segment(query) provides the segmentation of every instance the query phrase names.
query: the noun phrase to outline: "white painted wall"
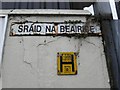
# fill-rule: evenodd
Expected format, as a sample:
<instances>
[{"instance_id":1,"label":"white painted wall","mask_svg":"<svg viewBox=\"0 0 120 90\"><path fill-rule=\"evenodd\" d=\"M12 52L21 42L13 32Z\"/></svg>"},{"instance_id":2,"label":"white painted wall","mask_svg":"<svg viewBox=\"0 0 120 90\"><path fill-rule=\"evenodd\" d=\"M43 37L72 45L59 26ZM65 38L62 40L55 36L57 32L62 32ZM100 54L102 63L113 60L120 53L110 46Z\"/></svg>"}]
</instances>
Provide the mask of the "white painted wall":
<instances>
[{"instance_id":1,"label":"white painted wall","mask_svg":"<svg viewBox=\"0 0 120 90\"><path fill-rule=\"evenodd\" d=\"M73 37L69 38L70 37L56 36L57 37L49 36L21 36L9 37L11 21L12 22L17 21L22 21L26 20L36 22L34 21L38 21L42 22L47 21L49 22L54 21L75 20L82 20L83 22L87 21L85 17L77 16L60 16L56 15L52 16L51 15L47 16L43 16L37 15L39 16L25 16L21 17L19 16L13 17L9 17L9 22L7 30L7 34L5 42L4 52L3 61L3 68L2 72L3 80L3 88L108 88L110 87L108 81L109 79L107 70L105 57L102 42L102 38L100 37L90 37L77 39ZM79 52L77 59L78 70L78 74L77 75L69 76L58 76L57 73L57 52Z\"/></svg>"}]
</instances>

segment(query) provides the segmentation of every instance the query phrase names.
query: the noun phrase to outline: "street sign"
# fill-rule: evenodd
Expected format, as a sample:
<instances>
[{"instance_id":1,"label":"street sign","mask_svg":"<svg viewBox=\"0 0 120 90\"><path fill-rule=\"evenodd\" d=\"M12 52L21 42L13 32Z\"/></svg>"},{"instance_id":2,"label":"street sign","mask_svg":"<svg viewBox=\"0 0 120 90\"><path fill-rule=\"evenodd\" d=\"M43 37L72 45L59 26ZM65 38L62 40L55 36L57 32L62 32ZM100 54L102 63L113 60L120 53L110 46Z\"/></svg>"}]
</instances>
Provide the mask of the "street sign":
<instances>
[{"instance_id":1,"label":"street sign","mask_svg":"<svg viewBox=\"0 0 120 90\"><path fill-rule=\"evenodd\" d=\"M28 23L23 23L13 22L10 27L11 31L10 29L10 36L14 36L19 35L19 36L24 35L30 36L31 35L51 35L56 34L54 35L69 34L79 34L92 33L96 33L96 34L101 32L99 28L97 29L96 27L92 26L88 27L84 25L86 24L82 22L80 23L74 23L76 24L69 23L65 24L67 23L56 23L58 24L52 23L38 23L34 22L32 23L26 22Z\"/></svg>"},{"instance_id":2,"label":"street sign","mask_svg":"<svg viewBox=\"0 0 120 90\"><path fill-rule=\"evenodd\" d=\"M57 74L60 75L76 75L77 73L77 63L76 58L77 60L77 54L74 52L58 52L57 55Z\"/></svg>"}]
</instances>

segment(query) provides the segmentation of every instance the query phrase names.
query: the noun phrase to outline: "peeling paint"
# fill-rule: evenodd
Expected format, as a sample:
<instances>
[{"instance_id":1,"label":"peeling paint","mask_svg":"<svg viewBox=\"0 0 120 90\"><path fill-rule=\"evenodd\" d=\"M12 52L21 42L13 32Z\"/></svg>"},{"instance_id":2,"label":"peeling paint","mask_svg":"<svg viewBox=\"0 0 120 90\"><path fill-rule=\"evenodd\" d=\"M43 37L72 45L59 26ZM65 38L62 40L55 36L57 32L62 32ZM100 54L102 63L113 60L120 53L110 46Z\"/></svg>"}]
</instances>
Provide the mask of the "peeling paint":
<instances>
[{"instance_id":1,"label":"peeling paint","mask_svg":"<svg viewBox=\"0 0 120 90\"><path fill-rule=\"evenodd\" d=\"M34 21L36 22L30 21L24 18L23 20L16 22L12 22L10 30L11 30L10 32L10 36L24 36L24 35L26 36L37 35L35 36L40 35L38 36L44 35L42 36L46 35L50 35L50 36L54 35L58 36L56 35L71 35L73 36L75 34L79 36L81 35L92 36L90 35L96 36L96 35L100 36L101 34L100 26L99 22L95 21L97 22L95 22L94 18L90 18L85 22L80 21L82 20L77 21L79 20L73 21L69 20L67 23L67 21L61 22L44 22ZM52 28L49 28L49 30L46 29L47 25L48 26ZM39 31L37 27L37 26L39 26ZM24 27L27 26L27 29ZM53 28L54 26L54 30Z\"/></svg>"}]
</instances>

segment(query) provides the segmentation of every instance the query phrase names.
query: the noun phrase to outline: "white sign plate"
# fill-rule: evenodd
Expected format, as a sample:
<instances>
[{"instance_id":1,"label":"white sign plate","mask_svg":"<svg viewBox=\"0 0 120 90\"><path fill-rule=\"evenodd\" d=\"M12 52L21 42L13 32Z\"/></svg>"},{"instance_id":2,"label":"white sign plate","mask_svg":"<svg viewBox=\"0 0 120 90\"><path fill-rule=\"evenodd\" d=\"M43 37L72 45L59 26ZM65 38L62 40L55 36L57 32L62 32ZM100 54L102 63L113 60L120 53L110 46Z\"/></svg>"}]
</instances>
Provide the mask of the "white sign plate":
<instances>
[{"instance_id":1,"label":"white sign plate","mask_svg":"<svg viewBox=\"0 0 120 90\"><path fill-rule=\"evenodd\" d=\"M11 25L11 30L10 34L11 36L18 35L45 35L49 34L47 35L56 34L76 34L74 33L81 34L85 32L92 33L94 33L92 32L97 33L101 31L96 31L97 29L96 30L94 26L89 27L89 32L87 28L87 31L84 30L86 30L84 26L84 23L70 24L57 24L41 23L25 23L21 24L17 23L15 23Z\"/></svg>"}]
</instances>

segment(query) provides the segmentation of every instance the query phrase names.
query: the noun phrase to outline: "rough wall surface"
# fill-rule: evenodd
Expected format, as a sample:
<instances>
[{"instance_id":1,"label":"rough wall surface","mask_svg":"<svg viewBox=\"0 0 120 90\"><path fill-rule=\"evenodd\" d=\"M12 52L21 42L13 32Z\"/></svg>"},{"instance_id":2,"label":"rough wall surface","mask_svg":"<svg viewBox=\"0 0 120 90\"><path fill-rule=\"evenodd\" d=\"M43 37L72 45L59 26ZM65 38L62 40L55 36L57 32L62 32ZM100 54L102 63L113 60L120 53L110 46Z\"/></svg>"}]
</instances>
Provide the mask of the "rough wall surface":
<instances>
[{"instance_id":1,"label":"rough wall surface","mask_svg":"<svg viewBox=\"0 0 120 90\"><path fill-rule=\"evenodd\" d=\"M18 21L25 21L25 20L49 22L55 21L56 22L67 20L76 20L80 19L85 22L86 18L85 17L75 16L45 16L15 16L10 16L7 31L5 44L4 48L3 63L2 62L3 68L2 72L3 80L3 88L110 88L109 84L108 79L109 81L108 75L103 47L102 42L102 38L100 37L94 37L92 36L84 38L79 38L63 36L55 36L57 37L49 36L17 36L13 37L9 36L11 22ZM79 53L77 57L78 70L78 74L77 75L59 76L57 74L57 52L77 52Z\"/></svg>"}]
</instances>

